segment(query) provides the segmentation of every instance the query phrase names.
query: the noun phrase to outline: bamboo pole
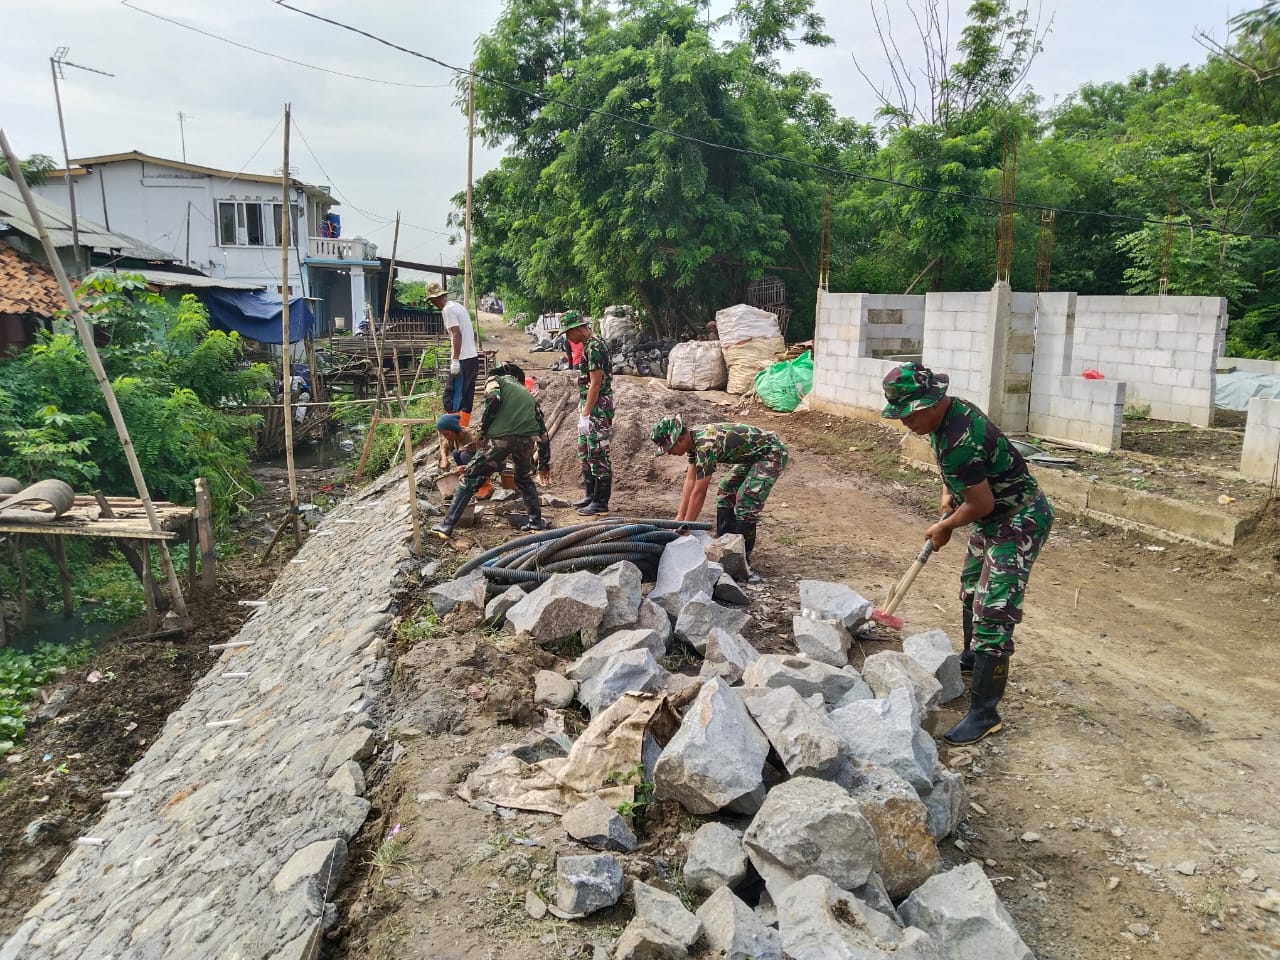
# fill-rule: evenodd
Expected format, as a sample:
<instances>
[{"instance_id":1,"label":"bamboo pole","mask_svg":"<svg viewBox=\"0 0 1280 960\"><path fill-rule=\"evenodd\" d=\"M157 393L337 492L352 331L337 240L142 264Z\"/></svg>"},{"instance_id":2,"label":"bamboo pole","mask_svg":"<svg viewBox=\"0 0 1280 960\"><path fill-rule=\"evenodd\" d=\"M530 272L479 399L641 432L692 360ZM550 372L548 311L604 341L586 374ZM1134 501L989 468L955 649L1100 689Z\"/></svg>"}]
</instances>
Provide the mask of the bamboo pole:
<instances>
[{"instance_id":1,"label":"bamboo pole","mask_svg":"<svg viewBox=\"0 0 1280 960\"><path fill-rule=\"evenodd\" d=\"M22 175L20 164L4 132L0 128L0 147L38 233L51 269L57 279L87 358L104 398L123 449L137 491L146 511L152 532L158 536L163 533L157 511L152 501L128 430L94 342L91 329L80 307L31 192ZM159 544L160 557L176 613L184 624L189 622L184 598L167 546L162 540Z\"/></svg>"},{"instance_id":2,"label":"bamboo pole","mask_svg":"<svg viewBox=\"0 0 1280 960\"><path fill-rule=\"evenodd\" d=\"M200 477L195 479L196 516L201 558L201 585L208 589L214 589L216 585L216 559L212 516L211 499L206 478Z\"/></svg>"},{"instance_id":3,"label":"bamboo pole","mask_svg":"<svg viewBox=\"0 0 1280 960\"><path fill-rule=\"evenodd\" d=\"M392 249L388 272L388 281L384 299L384 308L383 312L384 322L383 342L385 343L385 321L389 313L393 290L395 266L398 250L398 237L400 225L400 211L396 215ZM393 369L395 376L395 392L399 401L400 411L403 416L407 411L407 404L404 398L398 359L398 349L393 348L392 353ZM380 361L379 376L383 376L383 371L380 354Z\"/></svg>"},{"instance_id":4,"label":"bamboo pole","mask_svg":"<svg viewBox=\"0 0 1280 960\"><path fill-rule=\"evenodd\" d=\"M474 64L472 62L468 85L468 138L466 204L465 209L464 277L463 304L471 307L471 315L478 327L478 298L474 305L471 301L474 292L474 279L472 275L471 242L473 195L474 112Z\"/></svg>"},{"instance_id":5,"label":"bamboo pole","mask_svg":"<svg viewBox=\"0 0 1280 960\"><path fill-rule=\"evenodd\" d=\"M403 441L406 453L406 471L413 540L413 549L415 556L421 555L421 526L417 502L417 491L414 464L414 451L412 437L412 426L406 422L402 427L403 433Z\"/></svg>"},{"instance_id":6,"label":"bamboo pole","mask_svg":"<svg viewBox=\"0 0 1280 960\"><path fill-rule=\"evenodd\" d=\"M290 289L289 276L289 242L291 226L291 209L289 163L291 120L291 106L286 102L284 110L282 189L283 201L281 221L282 297L282 352L283 422L287 471L290 499L289 511L295 540L295 546L300 547L303 541L299 513L299 499L294 460L291 397Z\"/></svg>"}]
</instances>

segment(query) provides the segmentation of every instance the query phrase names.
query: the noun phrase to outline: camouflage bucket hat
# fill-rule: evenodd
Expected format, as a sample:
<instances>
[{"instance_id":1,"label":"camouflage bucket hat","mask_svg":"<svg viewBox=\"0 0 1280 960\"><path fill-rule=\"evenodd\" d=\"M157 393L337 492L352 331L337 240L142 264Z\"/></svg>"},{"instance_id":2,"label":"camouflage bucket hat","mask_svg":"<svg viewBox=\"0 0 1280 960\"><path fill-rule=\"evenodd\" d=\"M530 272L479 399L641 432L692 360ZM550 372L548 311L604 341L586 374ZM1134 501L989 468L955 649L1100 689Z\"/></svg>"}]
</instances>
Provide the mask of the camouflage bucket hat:
<instances>
[{"instance_id":1,"label":"camouflage bucket hat","mask_svg":"<svg viewBox=\"0 0 1280 960\"><path fill-rule=\"evenodd\" d=\"M685 430L684 425L680 415L661 418L653 427L651 439L660 449L664 453L668 452Z\"/></svg>"},{"instance_id":2,"label":"camouflage bucket hat","mask_svg":"<svg viewBox=\"0 0 1280 960\"><path fill-rule=\"evenodd\" d=\"M426 287L424 295L427 300L435 299L441 296L446 296L448 291L441 284L434 282L430 282Z\"/></svg>"},{"instance_id":3,"label":"camouflage bucket hat","mask_svg":"<svg viewBox=\"0 0 1280 960\"><path fill-rule=\"evenodd\" d=\"M934 406L945 397L949 383L949 377L944 374L937 374L925 367L910 361L896 367L885 376L882 385L887 403L882 411L882 417L900 419L914 412Z\"/></svg>"},{"instance_id":4,"label":"camouflage bucket hat","mask_svg":"<svg viewBox=\"0 0 1280 960\"><path fill-rule=\"evenodd\" d=\"M589 325L590 321L582 315L582 313L576 310L570 310L561 317L560 324L560 330L564 332L570 329Z\"/></svg>"}]
</instances>

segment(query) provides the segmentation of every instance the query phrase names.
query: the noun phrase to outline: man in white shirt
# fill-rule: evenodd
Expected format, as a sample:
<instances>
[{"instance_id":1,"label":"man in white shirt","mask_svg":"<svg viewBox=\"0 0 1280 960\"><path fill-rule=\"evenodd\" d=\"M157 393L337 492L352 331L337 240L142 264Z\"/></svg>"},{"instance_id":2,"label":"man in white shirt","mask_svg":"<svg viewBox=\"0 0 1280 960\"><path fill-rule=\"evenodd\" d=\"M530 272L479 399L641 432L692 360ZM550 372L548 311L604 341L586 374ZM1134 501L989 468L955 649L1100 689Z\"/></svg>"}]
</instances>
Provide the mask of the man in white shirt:
<instances>
[{"instance_id":1,"label":"man in white shirt","mask_svg":"<svg viewBox=\"0 0 1280 960\"><path fill-rule=\"evenodd\" d=\"M479 363L475 337L470 315L462 304L448 300L448 291L435 282L427 286L426 296L442 313L444 326L450 337L450 367L444 388L443 405L445 412L457 415L463 427L468 426L472 410Z\"/></svg>"}]
</instances>

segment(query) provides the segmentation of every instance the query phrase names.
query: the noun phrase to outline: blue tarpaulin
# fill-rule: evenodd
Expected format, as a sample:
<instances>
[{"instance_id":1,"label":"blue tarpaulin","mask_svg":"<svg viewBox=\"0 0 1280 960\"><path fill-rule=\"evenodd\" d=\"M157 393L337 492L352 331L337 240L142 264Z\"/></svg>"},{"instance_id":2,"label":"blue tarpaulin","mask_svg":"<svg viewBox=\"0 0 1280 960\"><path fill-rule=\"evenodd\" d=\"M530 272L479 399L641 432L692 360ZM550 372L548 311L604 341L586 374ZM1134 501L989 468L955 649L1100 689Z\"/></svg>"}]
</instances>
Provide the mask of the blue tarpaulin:
<instances>
[{"instance_id":1,"label":"blue tarpaulin","mask_svg":"<svg viewBox=\"0 0 1280 960\"><path fill-rule=\"evenodd\" d=\"M282 327L281 322L282 300L279 295L255 291L198 290L197 295L208 310L215 326L238 332L243 336L263 343L276 344L281 343ZM299 296L290 299L289 314L289 339L291 343L302 340L315 329L315 318L305 299Z\"/></svg>"}]
</instances>

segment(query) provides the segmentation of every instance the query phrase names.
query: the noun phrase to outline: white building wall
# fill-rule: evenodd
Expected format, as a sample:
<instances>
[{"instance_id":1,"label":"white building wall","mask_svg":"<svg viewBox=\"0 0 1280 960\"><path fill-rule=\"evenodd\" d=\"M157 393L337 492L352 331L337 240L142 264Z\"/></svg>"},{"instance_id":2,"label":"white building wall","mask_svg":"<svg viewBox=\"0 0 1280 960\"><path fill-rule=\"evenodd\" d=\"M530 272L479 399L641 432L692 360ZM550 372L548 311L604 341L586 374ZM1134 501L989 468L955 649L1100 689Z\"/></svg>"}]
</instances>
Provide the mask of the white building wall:
<instances>
[{"instance_id":1,"label":"white building wall","mask_svg":"<svg viewBox=\"0 0 1280 960\"><path fill-rule=\"evenodd\" d=\"M1213 423L1217 357L1222 353L1227 322L1226 298L1204 297L1174 297L1092 296L1078 298L1071 371L1078 376L1086 368L1096 369L1108 379L1126 381L1128 402L1151 405L1151 417L1208 426Z\"/></svg>"}]
</instances>

